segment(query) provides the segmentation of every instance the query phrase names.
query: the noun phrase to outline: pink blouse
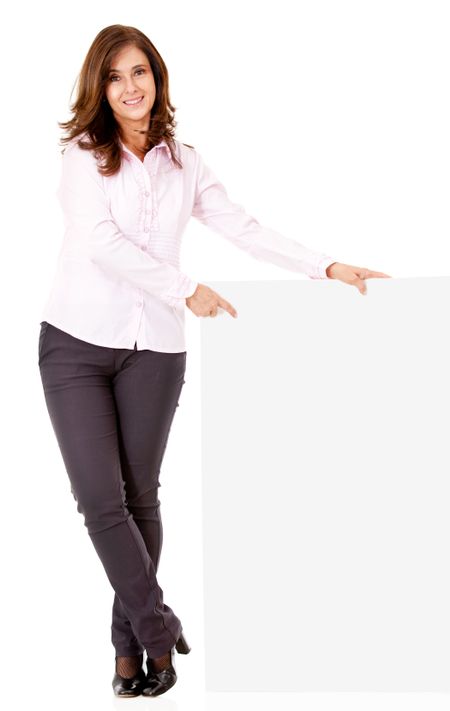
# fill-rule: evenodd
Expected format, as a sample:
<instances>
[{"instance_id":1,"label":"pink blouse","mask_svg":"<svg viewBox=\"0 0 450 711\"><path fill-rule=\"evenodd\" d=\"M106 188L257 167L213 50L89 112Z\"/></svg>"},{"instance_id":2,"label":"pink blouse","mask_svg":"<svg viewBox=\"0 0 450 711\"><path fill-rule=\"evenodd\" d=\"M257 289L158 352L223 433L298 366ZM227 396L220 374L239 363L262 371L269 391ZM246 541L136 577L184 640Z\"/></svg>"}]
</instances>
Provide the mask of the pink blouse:
<instances>
[{"instance_id":1,"label":"pink blouse","mask_svg":"<svg viewBox=\"0 0 450 711\"><path fill-rule=\"evenodd\" d=\"M82 150L75 139L68 144L62 157L61 179L57 194L64 216L65 230L53 281L41 318L72 335L93 344L112 348L149 349L164 352L180 352L185 350L185 299L193 294L198 283L180 270L180 249L182 236L191 215L254 257L309 276L314 279L327 279L326 268L336 260L320 252L313 251L267 227L262 226L239 205L230 200L225 189L197 151L175 139L176 153L184 167L180 169L173 163L167 143L163 140L146 154L143 162L121 143L123 159L119 173L105 178L98 172L94 152Z\"/></svg>"}]
</instances>

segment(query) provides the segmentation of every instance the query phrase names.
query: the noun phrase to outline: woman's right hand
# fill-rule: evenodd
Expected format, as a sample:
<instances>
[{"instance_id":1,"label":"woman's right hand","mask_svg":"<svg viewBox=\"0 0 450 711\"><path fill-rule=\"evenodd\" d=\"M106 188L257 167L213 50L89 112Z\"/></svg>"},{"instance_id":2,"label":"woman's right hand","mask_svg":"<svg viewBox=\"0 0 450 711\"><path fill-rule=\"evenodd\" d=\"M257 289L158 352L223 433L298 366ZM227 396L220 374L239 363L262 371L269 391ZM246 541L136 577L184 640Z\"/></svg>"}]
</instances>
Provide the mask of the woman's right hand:
<instances>
[{"instance_id":1,"label":"woman's right hand","mask_svg":"<svg viewBox=\"0 0 450 711\"><path fill-rule=\"evenodd\" d=\"M213 317L217 315L218 307L222 308L236 318L237 316L237 312L231 304L210 288L208 286L199 283L195 291L191 296L186 298L186 304L195 315L205 317L209 316Z\"/></svg>"}]
</instances>

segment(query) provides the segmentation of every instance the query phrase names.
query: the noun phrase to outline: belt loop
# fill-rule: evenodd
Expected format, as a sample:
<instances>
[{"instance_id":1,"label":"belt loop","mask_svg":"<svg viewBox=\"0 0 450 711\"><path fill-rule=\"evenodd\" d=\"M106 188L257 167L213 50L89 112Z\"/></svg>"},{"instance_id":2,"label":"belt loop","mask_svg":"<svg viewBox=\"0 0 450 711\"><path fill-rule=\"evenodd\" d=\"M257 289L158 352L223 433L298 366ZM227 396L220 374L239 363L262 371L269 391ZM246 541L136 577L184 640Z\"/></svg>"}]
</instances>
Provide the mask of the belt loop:
<instances>
[{"instance_id":1,"label":"belt loop","mask_svg":"<svg viewBox=\"0 0 450 711\"><path fill-rule=\"evenodd\" d=\"M135 341L134 348L135 352L137 349L137 341Z\"/></svg>"}]
</instances>

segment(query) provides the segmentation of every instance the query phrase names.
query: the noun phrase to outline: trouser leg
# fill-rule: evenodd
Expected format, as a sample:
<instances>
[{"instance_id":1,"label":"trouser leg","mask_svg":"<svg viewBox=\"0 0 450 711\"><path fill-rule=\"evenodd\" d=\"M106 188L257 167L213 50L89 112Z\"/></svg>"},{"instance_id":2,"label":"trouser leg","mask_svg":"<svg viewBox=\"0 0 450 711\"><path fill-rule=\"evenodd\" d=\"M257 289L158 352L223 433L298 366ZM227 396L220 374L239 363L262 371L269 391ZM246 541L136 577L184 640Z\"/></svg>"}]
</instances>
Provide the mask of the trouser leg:
<instances>
[{"instance_id":1,"label":"trouser leg","mask_svg":"<svg viewBox=\"0 0 450 711\"><path fill-rule=\"evenodd\" d=\"M183 384L186 364L186 353L162 353L143 349L126 360L126 368L116 369L113 386L119 422L118 428L122 473L125 484L127 506L140 531L155 569L157 572L162 548L163 531L158 494L160 470L170 431ZM137 655L142 651L119 596L115 592L112 611L111 639L117 653L124 656Z\"/></svg>"},{"instance_id":2,"label":"trouser leg","mask_svg":"<svg viewBox=\"0 0 450 711\"><path fill-rule=\"evenodd\" d=\"M163 595L157 581L155 567L139 528L126 504L125 487L122 475L118 428L119 422L112 383L116 373L116 350L86 343L49 324L39 341L39 365L47 408L70 481L72 492L77 502L77 510L83 515L86 528L112 587L120 599L135 636L151 657L161 656L174 644L181 631L181 622L170 607L163 602ZM125 359L126 353L138 355L138 351L121 351Z\"/></svg>"}]
</instances>

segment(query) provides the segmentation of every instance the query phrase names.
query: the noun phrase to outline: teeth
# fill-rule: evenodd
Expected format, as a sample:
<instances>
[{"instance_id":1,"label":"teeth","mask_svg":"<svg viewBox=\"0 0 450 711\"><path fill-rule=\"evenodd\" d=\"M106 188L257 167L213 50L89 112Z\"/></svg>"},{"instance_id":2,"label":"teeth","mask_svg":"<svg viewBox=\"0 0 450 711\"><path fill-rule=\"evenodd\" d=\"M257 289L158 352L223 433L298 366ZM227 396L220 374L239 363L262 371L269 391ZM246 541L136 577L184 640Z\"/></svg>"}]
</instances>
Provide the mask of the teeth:
<instances>
[{"instance_id":1,"label":"teeth","mask_svg":"<svg viewBox=\"0 0 450 711\"><path fill-rule=\"evenodd\" d=\"M123 102L126 103L128 105L134 105L138 103L142 100L143 97L140 97L139 99L127 101Z\"/></svg>"}]
</instances>

